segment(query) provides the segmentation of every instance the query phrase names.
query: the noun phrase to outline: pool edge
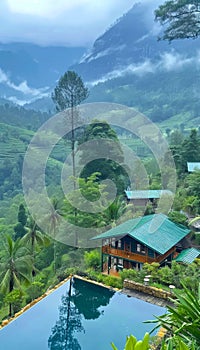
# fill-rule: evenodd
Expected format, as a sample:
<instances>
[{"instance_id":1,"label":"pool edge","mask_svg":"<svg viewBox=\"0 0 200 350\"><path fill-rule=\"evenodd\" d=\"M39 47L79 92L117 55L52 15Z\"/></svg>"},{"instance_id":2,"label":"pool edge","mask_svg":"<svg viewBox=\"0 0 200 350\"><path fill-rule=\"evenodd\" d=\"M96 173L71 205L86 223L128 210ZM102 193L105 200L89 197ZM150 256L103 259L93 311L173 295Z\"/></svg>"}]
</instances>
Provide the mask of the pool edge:
<instances>
[{"instance_id":1,"label":"pool edge","mask_svg":"<svg viewBox=\"0 0 200 350\"><path fill-rule=\"evenodd\" d=\"M69 280L73 277L75 276L71 275L65 279L52 288L48 290L43 294L39 297L35 299L28 304L24 306L21 310L16 313L11 317L4 320L0 323L0 330L6 326L20 316L25 312L31 308L33 306L42 300L53 292Z\"/></svg>"}]
</instances>

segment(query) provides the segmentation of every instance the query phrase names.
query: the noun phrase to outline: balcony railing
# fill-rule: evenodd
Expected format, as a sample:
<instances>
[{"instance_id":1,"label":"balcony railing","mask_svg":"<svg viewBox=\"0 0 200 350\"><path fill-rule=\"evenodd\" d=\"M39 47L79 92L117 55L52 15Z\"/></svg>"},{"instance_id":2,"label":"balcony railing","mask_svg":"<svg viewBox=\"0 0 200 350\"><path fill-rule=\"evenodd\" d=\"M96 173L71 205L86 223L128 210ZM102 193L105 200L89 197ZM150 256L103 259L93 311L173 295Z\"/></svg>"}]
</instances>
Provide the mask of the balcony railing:
<instances>
[{"instance_id":1,"label":"balcony railing","mask_svg":"<svg viewBox=\"0 0 200 350\"><path fill-rule=\"evenodd\" d=\"M108 246L103 246L102 248L102 252L106 254L108 254L117 257L143 263L146 262L151 263L155 261L155 259L147 256L147 255L138 254L123 250L112 248Z\"/></svg>"},{"instance_id":2,"label":"balcony railing","mask_svg":"<svg viewBox=\"0 0 200 350\"><path fill-rule=\"evenodd\" d=\"M109 246L103 246L102 248L102 252L105 254L113 255L112 256L121 258L138 262L143 263L148 263L157 262L159 263L165 260L169 255L175 251L175 249L174 247L169 250L168 252L163 255L161 255L156 258L149 257L149 256L144 254L144 255L131 252L119 249L116 249Z\"/></svg>"}]
</instances>

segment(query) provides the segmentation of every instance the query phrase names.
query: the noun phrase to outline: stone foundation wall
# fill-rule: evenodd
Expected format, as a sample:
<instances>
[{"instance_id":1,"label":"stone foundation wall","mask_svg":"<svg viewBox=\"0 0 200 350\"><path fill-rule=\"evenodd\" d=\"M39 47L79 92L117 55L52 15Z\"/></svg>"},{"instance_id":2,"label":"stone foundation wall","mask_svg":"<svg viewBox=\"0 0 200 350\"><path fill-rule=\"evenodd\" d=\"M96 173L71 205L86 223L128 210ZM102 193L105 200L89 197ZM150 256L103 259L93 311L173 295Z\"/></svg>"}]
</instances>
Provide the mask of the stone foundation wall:
<instances>
[{"instance_id":1,"label":"stone foundation wall","mask_svg":"<svg viewBox=\"0 0 200 350\"><path fill-rule=\"evenodd\" d=\"M173 294L162 289L150 286L144 285L140 283L135 282L130 280L125 279L123 285L124 288L141 292L155 297L164 299L169 300L169 298L173 298Z\"/></svg>"}]
</instances>

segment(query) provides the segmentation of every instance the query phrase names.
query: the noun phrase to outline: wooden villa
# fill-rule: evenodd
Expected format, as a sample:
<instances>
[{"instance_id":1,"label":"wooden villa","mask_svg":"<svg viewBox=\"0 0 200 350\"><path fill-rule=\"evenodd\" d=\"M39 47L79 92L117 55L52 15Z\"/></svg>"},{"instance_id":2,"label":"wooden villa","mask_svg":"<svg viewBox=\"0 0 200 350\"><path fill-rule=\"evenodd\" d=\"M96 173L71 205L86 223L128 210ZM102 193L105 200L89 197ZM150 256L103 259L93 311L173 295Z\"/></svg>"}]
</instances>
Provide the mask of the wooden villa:
<instances>
[{"instance_id":1,"label":"wooden villa","mask_svg":"<svg viewBox=\"0 0 200 350\"><path fill-rule=\"evenodd\" d=\"M129 220L93 238L102 241L102 271L109 274L110 271L117 272L124 269L134 269L141 270L144 263L158 262L161 266L171 262L183 249L188 248L186 238L191 231L183 225L178 225L169 220L164 214L153 214Z\"/></svg>"}]
</instances>

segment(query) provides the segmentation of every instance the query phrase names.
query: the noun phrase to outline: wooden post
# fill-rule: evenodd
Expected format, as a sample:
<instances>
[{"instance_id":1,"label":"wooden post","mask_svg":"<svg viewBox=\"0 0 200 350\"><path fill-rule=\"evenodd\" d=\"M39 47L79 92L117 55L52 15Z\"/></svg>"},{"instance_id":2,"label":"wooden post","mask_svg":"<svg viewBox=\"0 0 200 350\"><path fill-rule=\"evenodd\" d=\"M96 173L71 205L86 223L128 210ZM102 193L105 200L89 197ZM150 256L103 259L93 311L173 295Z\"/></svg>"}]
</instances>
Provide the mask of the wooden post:
<instances>
[{"instance_id":1,"label":"wooden post","mask_svg":"<svg viewBox=\"0 0 200 350\"><path fill-rule=\"evenodd\" d=\"M100 253L101 263L101 272L103 272L103 251L102 253L103 245L103 239L102 242L100 249Z\"/></svg>"}]
</instances>

